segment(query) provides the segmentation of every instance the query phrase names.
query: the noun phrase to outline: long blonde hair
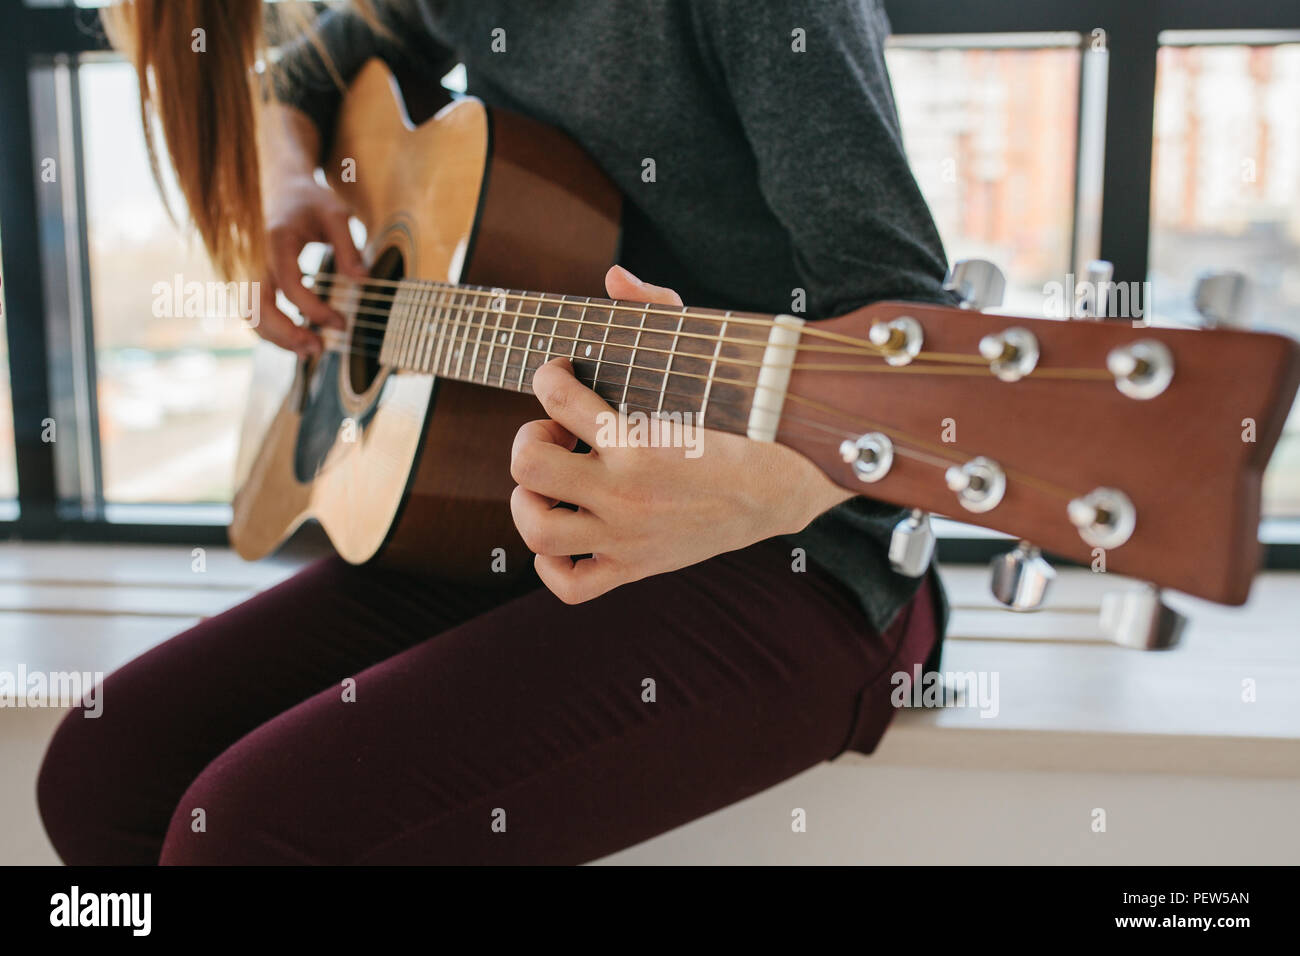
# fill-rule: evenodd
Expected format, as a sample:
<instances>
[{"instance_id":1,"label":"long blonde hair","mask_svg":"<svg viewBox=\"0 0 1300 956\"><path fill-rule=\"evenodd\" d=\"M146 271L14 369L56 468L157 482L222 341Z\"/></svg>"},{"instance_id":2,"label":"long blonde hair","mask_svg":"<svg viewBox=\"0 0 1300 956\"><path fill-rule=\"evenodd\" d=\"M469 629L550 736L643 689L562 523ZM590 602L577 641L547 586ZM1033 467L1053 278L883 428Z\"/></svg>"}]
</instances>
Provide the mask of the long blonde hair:
<instances>
[{"instance_id":1,"label":"long blonde hair","mask_svg":"<svg viewBox=\"0 0 1300 956\"><path fill-rule=\"evenodd\" d=\"M141 118L155 178L161 181L154 131L156 122L191 219L215 267L226 277L259 276L266 263L266 240L259 158L261 102L271 94L265 66L267 43L262 0L121 0L103 13L109 39L134 63L140 88ZM354 6L373 25L378 23L370 0L353 0ZM310 20L306 10L290 18L301 27Z\"/></svg>"}]
</instances>

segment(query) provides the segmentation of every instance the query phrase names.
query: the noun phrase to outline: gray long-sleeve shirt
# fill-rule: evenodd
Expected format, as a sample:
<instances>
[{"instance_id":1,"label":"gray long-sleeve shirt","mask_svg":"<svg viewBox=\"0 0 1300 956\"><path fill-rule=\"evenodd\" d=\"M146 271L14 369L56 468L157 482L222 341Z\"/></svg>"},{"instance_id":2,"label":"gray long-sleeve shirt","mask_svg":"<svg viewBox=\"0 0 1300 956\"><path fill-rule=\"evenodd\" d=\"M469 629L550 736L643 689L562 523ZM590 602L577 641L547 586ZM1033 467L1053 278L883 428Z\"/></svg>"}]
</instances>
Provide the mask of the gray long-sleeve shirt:
<instances>
[{"instance_id":1,"label":"gray long-sleeve shirt","mask_svg":"<svg viewBox=\"0 0 1300 956\"><path fill-rule=\"evenodd\" d=\"M327 12L320 27L323 44L344 82L375 55L433 85L455 62L465 63L470 94L562 129L581 144L626 195L621 263L649 282L675 288L690 306L787 313L803 289L808 319L836 316L878 299L953 301L942 288L946 260L935 225L908 166L882 50L890 26L879 0L554 0L544 3L501 0L378 0L377 7L392 36L377 35L355 12ZM874 626L884 628L914 593L920 581L893 574L884 555L890 532L904 512L860 496L826 513L789 541L857 594ZM312 117L328 143L341 94L308 44L291 48L280 95ZM655 160L654 182L642 178L646 158Z\"/></svg>"}]
</instances>

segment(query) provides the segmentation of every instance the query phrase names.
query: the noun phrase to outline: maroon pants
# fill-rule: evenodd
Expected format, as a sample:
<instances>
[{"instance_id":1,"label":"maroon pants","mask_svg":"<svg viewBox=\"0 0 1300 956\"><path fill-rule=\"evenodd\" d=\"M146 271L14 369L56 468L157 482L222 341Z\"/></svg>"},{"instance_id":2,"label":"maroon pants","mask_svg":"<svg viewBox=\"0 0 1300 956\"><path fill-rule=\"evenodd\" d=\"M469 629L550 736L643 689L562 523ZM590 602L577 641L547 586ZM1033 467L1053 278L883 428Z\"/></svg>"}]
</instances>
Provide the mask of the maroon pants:
<instances>
[{"instance_id":1,"label":"maroon pants","mask_svg":"<svg viewBox=\"0 0 1300 956\"><path fill-rule=\"evenodd\" d=\"M676 573L649 578L572 608L535 586L516 598L327 560L150 651L106 678L99 719L70 713L53 738L39 777L38 796L45 827L62 859L73 864L575 863L599 858L744 798L848 749L871 752L891 719L890 675L924 661L937 636L929 586L884 635L872 631L852 594L814 567L794 573L789 548L772 540Z\"/></svg>"}]
</instances>

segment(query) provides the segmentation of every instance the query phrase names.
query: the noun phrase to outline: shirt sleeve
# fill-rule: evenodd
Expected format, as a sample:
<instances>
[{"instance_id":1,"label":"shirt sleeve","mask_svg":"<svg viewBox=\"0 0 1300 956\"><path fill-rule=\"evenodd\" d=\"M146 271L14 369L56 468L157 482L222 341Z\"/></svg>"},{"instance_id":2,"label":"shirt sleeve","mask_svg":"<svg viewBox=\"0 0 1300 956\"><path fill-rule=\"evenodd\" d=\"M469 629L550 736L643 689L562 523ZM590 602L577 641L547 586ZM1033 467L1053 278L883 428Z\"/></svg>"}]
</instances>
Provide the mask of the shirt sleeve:
<instances>
[{"instance_id":1,"label":"shirt sleeve","mask_svg":"<svg viewBox=\"0 0 1300 956\"><path fill-rule=\"evenodd\" d=\"M810 318L836 316L873 301L896 298L952 303L956 298L941 288L947 262L937 229L907 161L884 57L889 24L879 0L800 0L779 4L756 4L738 0L703 0L695 7L705 55L711 60L756 158L761 192L792 241L796 269L807 290Z\"/></svg>"},{"instance_id":2,"label":"shirt sleeve","mask_svg":"<svg viewBox=\"0 0 1300 956\"><path fill-rule=\"evenodd\" d=\"M336 117L342 97L340 82L346 87L369 59L380 57L394 73L405 79L436 86L458 60L454 52L434 38L409 0L374 4L382 30L377 30L351 7L328 10L316 19L308 35L301 36L286 44L273 72L275 97L309 116L320 132L324 150L332 140Z\"/></svg>"}]
</instances>

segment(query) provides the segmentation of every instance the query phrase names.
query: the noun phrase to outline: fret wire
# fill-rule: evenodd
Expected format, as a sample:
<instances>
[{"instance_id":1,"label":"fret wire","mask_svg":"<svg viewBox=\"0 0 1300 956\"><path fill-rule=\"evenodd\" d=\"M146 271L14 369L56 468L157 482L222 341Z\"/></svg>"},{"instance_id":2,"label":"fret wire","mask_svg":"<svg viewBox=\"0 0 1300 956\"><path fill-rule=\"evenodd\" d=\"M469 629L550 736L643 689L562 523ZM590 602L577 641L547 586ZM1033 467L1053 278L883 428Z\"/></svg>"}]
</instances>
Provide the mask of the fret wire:
<instances>
[{"instance_id":1,"label":"fret wire","mask_svg":"<svg viewBox=\"0 0 1300 956\"><path fill-rule=\"evenodd\" d=\"M402 314L396 345L395 360L399 367L406 368L409 364L407 350L410 336L417 323L417 306L418 292L414 295L409 295L408 300Z\"/></svg>"},{"instance_id":2,"label":"fret wire","mask_svg":"<svg viewBox=\"0 0 1300 956\"><path fill-rule=\"evenodd\" d=\"M488 306L484 307L482 318L478 325L473 352L471 356L471 366L469 371L467 380L473 380L474 376L474 371L488 317L488 309L492 303L489 302Z\"/></svg>"},{"instance_id":3,"label":"fret wire","mask_svg":"<svg viewBox=\"0 0 1300 956\"><path fill-rule=\"evenodd\" d=\"M518 309L513 312L512 327L507 339L506 352L503 362L501 374L499 382L499 387L505 388L505 377L509 364L511 352L514 347L514 340L517 329L518 321L522 313Z\"/></svg>"},{"instance_id":4,"label":"fret wire","mask_svg":"<svg viewBox=\"0 0 1300 956\"><path fill-rule=\"evenodd\" d=\"M699 414L699 425L704 428L705 415L717 366L730 313L729 310L725 315L721 325L705 385L704 393Z\"/></svg>"},{"instance_id":5,"label":"fret wire","mask_svg":"<svg viewBox=\"0 0 1300 956\"><path fill-rule=\"evenodd\" d=\"M426 346L432 335L433 327L431 316L430 301L436 297L425 294L417 297L416 315L420 328L410 364L418 371L423 371L423 363Z\"/></svg>"},{"instance_id":6,"label":"fret wire","mask_svg":"<svg viewBox=\"0 0 1300 956\"><path fill-rule=\"evenodd\" d=\"M622 404L626 404L628 391L630 386L630 381L636 362L636 354L644 327L647 316L643 310L640 325L638 328L631 354L628 371L623 392Z\"/></svg>"},{"instance_id":7,"label":"fret wire","mask_svg":"<svg viewBox=\"0 0 1300 956\"><path fill-rule=\"evenodd\" d=\"M379 361L385 364L392 364L390 342L388 332L391 331L393 314L400 308L397 300L401 293L399 289L398 296L394 297L394 302L390 309L388 320L384 324L385 333L381 339ZM359 311L352 315L353 337L362 322L357 318Z\"/></svg>"},{"instance_id":8,"label":"fret wire","mask_svg":"<svg viewBox=\"0 0 1300 956\"><path fill-rule=\"evenodd\" d=\"M558 332L558 322L562 319L564 307L567 303L567 294L561 296L561 302L557 309L556 315L552 320L552 327L550 335L547 340L546 361L550 361L557 330Z\"/></svg>"},{"instance_id":9,"label":"fret wire","mask_svg":"<svg viewBox=\"0 0 1300 956\"><path fill-rule=\"evenodd\" d=\"M389 364L393 364L393 337L388 333L393 332L393 325L390 321L383 326L383 337L380 343L380 361ZM359 322L354 314L352 318L352 334L356 334L356 326ZM394 302L393 311L399 311L399 306ZM391 321L391 311L389 315Z\"/></svg>"},{"instance_id":10,"label":"fret wire","mask_svg":"<svg viewBox=\"0 0 1300 956\"><path fill-rule=\"evenodd\" d=\"M682 314L678 320L676 330L664 371L663 379L661 383L659 402L656 411L662 412L664 397L664 390L666 389L674 358L676 357L678 343L687 308L683 305Z\"/></svg>"},{"instance_id":11,"label":"fret wire","mask_svg":"<svg viewBox=\"0 0 1300 956\"><path fill-rule=\"evenodd\" d=\"M604 325L595 371L595 378L599 379L600 366L601 366L609 332L613 322L613 311L611 308L609 319Z\"/></svg>"},{"instance_id":12,"label":"fret wire","mask_svg":"<svg viewBox=\"0 0 1300 956\"><path fill-rule=\"evenodd\" d=\"M408 310L407 328L403 340L403 348L401 358L404 366L409 367L412 359L415 341L418 337L420 327L418 307Z\"/></svg>"},{"instance_id":13,"label":"fret wire","mask_svg":"<svg viewBox=\"0 0 1300 956\"><path fill-rule=\"evenodd\" d=\"M452 321L448 332L446 346L440 362L441 370L437 373L444 377L450 377L451 360L455 347L462 314L466 303L463 300L459 307L453 309L451 315Z\"/></svg>"},{"instance_id":14,"label":"fret wire","mask_svg":"<svg viewBox=\"0 0 1300 956\"><path fill-rule=\"evenodd\" d=\"M392 323L389 332L392 342L392 354L394 364L400 364L400 350L401 338L405 325L406 310L405 303L403 308L396 317L396 321Z\"/></svg>"},{"instance_id":15,"label":"fret wire","mask_svg":"<svg viewBox=\"0 0 1300 956\"><path fill-rule=\"evenodd\" d=\"M433 298L433 333L431 345L431 354L424 364L424 370L429 374L436 374L446 340L446 334L453 301L455 294L454 290L441 289Z\"/></svg>"},{"instance_id":16,"label":"fret wire","mask_svg":"<svg viewBox=\"0 0 1300 956\"><path fill-rule=\"evenodd\" d=\"M580 330L585 322L587 309L590 303L590 296L585 297L580 317L577 323L577 333L573 337L573 347L570 358L571 365L576 358L576 353L580 338Z\"/></svg>"},{"instance_id":17,"label":"fret wire","mask_svg":"<svg viewBox=\"0 0 1300 956\"><path fill-rule=\"evenodd\" d=\"M396 359L400 367L408 369L412 368L414 363L414 355L413 344L418 337L422 326L421 315L421 304L422 294L417 287L408 296L408 307L405 311L402 333Z\"/></svg>"},{"instance_id":18,"label":"fret wire","mask_svg":"<svg viewBox=\"0 0 1300 956\"><path fill-rule=\"evenodd\" d=\"M519 391L523 389L523 378L527 368L529 351L532 345L532 339L535 334L538 316L540 315L542 301L539 297L537 308L533 316L532 321L526 342L524 354L521 362L518 386Z\"/></svg>"},{"instance_id":19,"label":"fret wire","mask_svg":"<svg viewBox=\"0 0 1300 956\"><path fill-rule=\"evenodd\" d=\"M468 344L468 338L471 327L474 321L475 303L471 303L465 319L465 329L462 337L462 341L457 345L457 361L455 374L455 378L460 379L462 378L463 361L466 348Z\"/></svg>"},{"instance_id":20,"label":"fret wire","mask_svg":"<svg viewBox=\"0 0 1300 956\"><path fill-rule=\"evenodd\" d=\"M448 295L448 305L444 312L444 323L446 327L443 350L437 366L433 370L435 374L444 377L449 377L450 363L455 350L457 339L457 335L466 303L462 294L460 303L455 302L457 291L453 290ZM450 319L450 325L446 323L445 319Z\"/></svg>"},{"instance_id":21,"label":"fret wire","mask_svg":"<svg viewBox=\"0 0 1300 956\"><path fill-rule=\"evenodd\" d=\"M430 334L426 343L425 350L420 362L421 370L427 374L436 374L436 356L442 343L446 321L455 291L443 288L429 298L426 307L429 319Z\"/></svg>"},{"instance_id":22,"label":"fret wire","mask_svg":"<svg viewBox=\"0 0 1300 956\"><path fill-rule=\"evenodd\" d=\"M406 346L403 358L403 366L410 369L415 368L419 349L419 343L425 328L422 305L419 300L418 294L411 310L411 330L406 342Z\"/></svg>"},{"instance_id":23,"label":"fret wire","mask_svg":"<svg viewBox=\"0 0 1300 956\"><path fill-rule=\"evenodd\" d=\"M469 347L469 339L471 331L477 326L478 335L481 336L481 327L475 314L483 305L482 300L471 304L469 315L465 329L464 338L458 359L456 377L461 380L467 380L462 372L464 353ZM472 365L470 375L472 379Z\"/></svg>"},{"instance_id":24,"label":"fret wire","mask_svg":"<svg viewBox=\"0 0 1300 956\"><path fill-rule=\"evenodd\" d=\"M483 379L483 384L487 384L488 375L491 369L493 353L501 335L500 328L501 321L505 311L494 307L493 310L496 314L496 320L489 349L486 366L484 370Z\"/></svg>"},{"instance_id":25,"label":"fret wire","mask_svg":"<svg viewBox=\"0 0 1300 956\"><path fill-rule=\"evenodd\" d=\"M418 366L422 372L427 373L431 371L430 361L439 333L439 328L446 297L445 291L440 291L435 295L428 297L424 306L428 331L424 345L418 358Z\"/></svg>"},{"instance_id":26,"label":"fret wire","mask_svg":"<svg viewBox=\"0 0 1300 956\"><path fill-rule=\"evenodd\" d=\"M538 366L539 368L551 359L551 347L554 341L557 323L562 312L564 296L561 296L561 301L557 308L557 314L553 316L548 315L543 318L551 320L551 328L550 333L541 337L545 347L544 355Z\"/></svg>"},{"instance_id":27,"label":"fret wire","mask_svg":"<svg viewBox=\"0 0 1300 956\"><path fill-rule=\"evenodd\" d=\"M457 291L453 289L444 294L444 300L441 310L441 317L439 322L438 341L433 360L430 367L430 372L437 375L443 374L439 371L449 353L454 318L463 306L463 294L461 304L456 302Z\"/></svg>"}]
</instances>

